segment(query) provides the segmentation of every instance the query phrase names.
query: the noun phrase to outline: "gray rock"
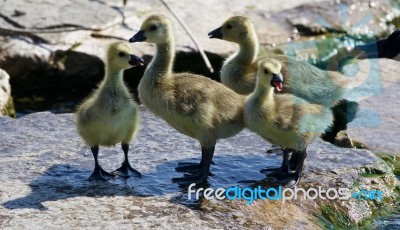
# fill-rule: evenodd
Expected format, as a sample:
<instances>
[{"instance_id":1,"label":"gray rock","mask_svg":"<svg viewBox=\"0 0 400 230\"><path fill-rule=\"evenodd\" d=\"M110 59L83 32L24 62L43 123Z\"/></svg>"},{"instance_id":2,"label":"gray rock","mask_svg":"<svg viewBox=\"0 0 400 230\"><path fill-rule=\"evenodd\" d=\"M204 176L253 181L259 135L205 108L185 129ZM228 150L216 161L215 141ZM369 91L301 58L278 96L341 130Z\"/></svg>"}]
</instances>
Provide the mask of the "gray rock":
<instances>
[{"instance_id":1,"label":"gray rock","mask_svg":"<svg viewBox=\"0 0 400 230\"><path fill-rule=\"evenodd\" d=\"M6 66L7 72L12 67L3 63L8 59L15 57L15 53L19 53L19 57L26 60L21 65L28 61L36 65L51 63L51 52L71 49L103 59L105 45L112 39L128 40L139 28L143 20L151 14L160 13L170 16L175 25L177 52L193 52L196 48L186 33L161 2L157 0L128 1L127 7L122 7L122 1L118 0L106 1L93 1L65 0L52 2L48 1L31 1L15 0L3 2L0 20L0 31L5 37L0 46L0 66ZM363 19L373 20L370 15L385 14L392 11L388 0L377 2L373 8L366 4L353 0L349 0L340 4L329 1L317 0L287 1L284 5L280 2L243 1L237 0L217 1L204 1L196 0L189 3L178 1L167 2L186 23L203 48L209 52L225 55L236 50L235 45L227 42L208 38L207 33L219 25L227 18L233 15L244 15L252 18L256 25L261 44L284 44L293 37L293 21L301 15L302 20L313 22L312 27L320 32L326 28L336 28L343 30L356 25ZM378 34L384 29L377 23L368 23L350 32L372 32ZM133 45L138 55L153 55L154 49L151 45L141 43ZM337 14L340 9L344 12L341 16ZM15 75L10 73L12 77L21 75Z\"/></svg>"},{"instance_id":2,"label":"gray rock","mask_svg":"<svg viewBox=\"0 0 400 230\"><path fill-rule=\"evenodd\" d=\"M388 15L388 17L399 14L398 10L393 7L390 1L369 2L354 0L340 0L336 1L325 1L317 4L313 3L306 3L291 9L289 9L278 13L285 18L293 27L297 27L299 32L306 35L321 34L329 31L350 34L369 34L367 33L378 35L385 31L388 28L382 23L374 23L373 15ZM385 22L385 18L378 19L377 21Z\"/></svg>"},{"instance_id":3,"label":"gray rock","mask_svg":"<svg viewBox=\"0 0 400 230\"><path fill-rule=\"evenodd\" d=\"M400 155L400 141L399 143L400 128L398 116L400 113L400 103L398 99L400 96L400 67L399 62L387 59L364 60L357 63L356 65L359 70L359 76L366 76L365 81L363 82L349 94L349 97L360 100L360 111L355 120L349 124L348 133L354 140L362 142L375 152L383 152L396 155Z\"/></svg>"},{"instance_id":4,"label":"gray rock","mask_svg":"<svg viewBox=\"0 0 400 230\"><path fill-rule=\"evenodd\" d=\"M15 116L15 111L13 105L13 99L11 95L11 90L10 81L9 83L10 78L7 72L1 69L0 70L0 116L6 115Z\"/></svg>"},{"instance_id":5,"label":"gray rock","mask_svg":"<svg viewBox=\"0 0 400 230\"><path fill-rule=\"evenodd\" d=\"M174 17L159 0L148 0L128 1L126 7L122 6L123 1L119 0L102 1L98 0L92 1L67 0L57 1L30 1L18 0L8 1L2 0L0 4L2 9L0 15L0 67L10 73L17 102L32 100L34 103L27 103L19 107L27 110L21 113L31 112L28 107L35 103L35 98L42 100L44 104L55 99L66 101L65 95L71 94L79 99L87 95L101 79L104 68L104 50L110 42L117 40L127 41L139 28L143 20L151 14L158 13L168 15L174 23L178 56L175 67L176 71L189 71L218 79L222 58L236 50L236 45L228 42L208 38L207 33L218 26L227 18L233 15L244 15L252 18L257 27L260 42L265 48L275 44L291 53L292 47L288 42L298 37L290 22L299 17L306 21L301 23L315 32L334 29L340 31L344 29L348 34L369 32L377 34L384 30L374 16L391 14L396 11L388 4L390 0L376 2L373 8L361 1L349 0L339 3L341 1L310 0L275 2L229 0L221 1L204 1L196 0L189 3L181 1L166 1L186 23L202 47L207 51L215 71L212 75L205 66L193 43ZM154 46L145 43L133 44L136 55L144 56L146 63L154 53ZM143 72L141 68L128 71L128 84L134 91ZM307 44L298 44L294 42L294 46L306 53L310 50ZM63 111L64 105L57 105L52 111ZM360 20L367 23L358 27ZM337 13L342 8L343 14ZM313 22L311 27L307 22Z\"/></svg>"},{"instance_id":6,"label":"gray rock","mask_svg":"<svg viewBox=\"0 0 400 230\"><path fill-rule=\"evenodd\" d=\"M163 121L148 112L142 107L141 129L136 140L131 145L130 156L131 164L143 174L141 179L133 178L125 179L117 178L104 182L91 182L87 180L93 170L93 159L90 151L76 133L72 114L35 113L16 119L0 117L0 229L51 228L112 228L125 229L152 228L203 229L238 228L242 229L259 228L284 228L289 229L308 228L318 228L319 218L326 218L321 213L322 208L330 205L342 211L352 224L368 218L379 205L392 204L395 196L393 189L398 183L386 164L369 151L339 148L319 140L310 146L302 188L321 186L342 187L354 190L378 188L384 191L385 201L369 202L352 199L348 201L306 200L290 201L283 205L280 201L256 201L248 207L244 201L208 201L203 199L199 202L187 200L187 192L171 182L171 178L183 175L173 170L179 161L198 161L200 156L198 142L180 134L171 128ZM215 176L209 178L209 186L214 189L219 187L226 188L237 185L249 186L253 183L244 181L255 180L262 184L272 186L258 170L266 166L275 167L280 165L281 157L277 155L269 155L264 152L270 145L254 134L244 130L235 137L220 141L217 145L216 152L211 170ZM109 148L100 148L100 164L108 171L118 168L123 159L122 150L117 146ZM378 176L371 175L367 177L361 176L365 171L377 172Z\"/></svg>"}]
</instances>

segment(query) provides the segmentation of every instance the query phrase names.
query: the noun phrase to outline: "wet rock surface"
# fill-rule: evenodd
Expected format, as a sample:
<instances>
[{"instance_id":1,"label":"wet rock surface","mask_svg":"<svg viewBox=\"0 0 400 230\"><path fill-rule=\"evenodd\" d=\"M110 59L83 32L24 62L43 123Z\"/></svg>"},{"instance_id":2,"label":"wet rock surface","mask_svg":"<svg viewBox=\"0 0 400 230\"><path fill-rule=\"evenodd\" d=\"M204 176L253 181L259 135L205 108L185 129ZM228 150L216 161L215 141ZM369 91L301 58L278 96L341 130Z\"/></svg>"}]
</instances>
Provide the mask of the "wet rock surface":
<instances>
[{"instance_id":1,"label":"wet rock surface","mask_svg":"<svg viewBox=\"0 0 400 230\"><path fill-rule=\"evenodd\" d=\"M321 186L342 187L353 190L378 188L384 191L385 202L369 202L352 199L348 201L306 200L290 201L284 204L279 201L256 201L248 207L244 201L188 201L187 192L171 182L171 178L183 175L173 171L179 161L199 161L199 147L196 141L179 134L160 119L153 116L142 107L141 129L136 140L131 144L130 157L132 166L142 173L142 178L117 178L104 182L91 182L87 180L93 168L92 154L79 138L74 127L73 114L34 113L17 119L5 117L0 118L0 228L5 229L38 228L84 228L95 227L108 229L117 227L121 229L144 228L176 228L180 229L195 228L213 229L218 228L236 228L240 229L269 227L294 229L303 228L319 228L321 220L327 221L323 214L324 207L334 207L344 213L350 224L357 223L366 218L378 207L394 204L396 194L392 191L398 182L383 161L367 150L362 150L339 148L319 140L310 146L305 171L304 179L300 186L304 188ZM272 186L258 170L267 166L276 168L281 162L281 156L264 153L271 146L259 137L245 130L235 137L220 141L217 145L214 161L210 171L215 175L209 179L209 186L215 189L220 187L227 188L237 185L243 187L255 185ZM116 169L123 160L122 150L117 146L110 148L100 148L99 162L108 172ZM362 174L371 171L377 173L366 177Z\"/></svg>"}]
</instances>

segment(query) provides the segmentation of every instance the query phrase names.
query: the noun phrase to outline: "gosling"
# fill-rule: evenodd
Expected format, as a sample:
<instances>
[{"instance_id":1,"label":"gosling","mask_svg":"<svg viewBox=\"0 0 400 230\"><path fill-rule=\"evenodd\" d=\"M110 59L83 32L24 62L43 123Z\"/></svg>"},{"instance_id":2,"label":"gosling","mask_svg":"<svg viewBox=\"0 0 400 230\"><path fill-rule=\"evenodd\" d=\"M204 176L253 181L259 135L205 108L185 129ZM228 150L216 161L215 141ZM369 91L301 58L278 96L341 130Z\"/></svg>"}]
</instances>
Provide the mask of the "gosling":
<instances>
[{"instance_id":1,"label":"gosling","mask_svg":"<svg viewBox=\"0 0 400 230\"><path fill-rule=\"evenodd\" d=\"M282 73L286 76L282 93L290 93L314 103L325 105L330 107L341 99L346 87L346 79L338 73L330 71L324 71L307 63L296 60L283 55L278 55L274 54L267 57L258 58L259 46L258 40L255 28L253 23L249 18L241 16L234 16L225 21L222 26L212 31L208 34L210 38L215 38L237 43L240 47L238 52L232 55L226 59L221 69L221 82L238 93L244 95L250 94L255 89L258 62L269 57L276 59L282 64Z\"/></svg>"},{"instance_id":2,"label":"gosling","mask_svg":"<svg viewBox=\"0 0 400 230\"><path fill-rule=\"evenodd\" d=\"M202 157L200 164L178 167L177 171L193 170L200 169L193 175L180 178L174 178L173 181L183 185L194 183L199 184L207 181L209 173L210 165L218 139L230 137L238 133L244 128L243 117L243 109L244 97L238 94L221 84L203 76L187 73L173 73L172 69L175 56L174 39L172 26L170 21L166 16L160 15L153 15L146 19L141 26L140 30L128 41L133 42L146 42L156 44L156 54L146 69L144 75L139 84L138 89L140 98L142 102L151 112L165 120L169 124L181 133L198 140L200 142L202 153Z\"/></svg>"},{"instance_id":3,"label":"gosling","mask_svg":"<svg viewBox=\"0 0 400 230\"><path fill-rule=\"evenodd\" d=\"M283 78L281 74L282 64L278 61L271 58L267 58L260 62L258 68L256 86L254 92L249 95L245 100L244 111L244 120L247 128L261 136L267 141L273 144L281 146L284 150L284 159L280 170L283 183L289 187L294 186L299 183L303 169L304 162L307 155L306 149L308 145L331 125L333 121L332 113L330 109L318 104L314 104L290 94L275 94L274 90L278 92L282 91L283 86ZM289 153L295 156L294 165L291 165L292 161L288 159Z\"/></svg>"},{"instance_id":4,"label":"gosling","mask_svg":"<svg viewBox=\"0 0 400 230\"><path fill-rule=\"evenodd\" d=\"M131 167L128 159L129 143L136 135L139 125L139 110L123 81L123 70L143 64L143 60L132 54L133 50L128 43L120 42L110 44L107 52L106 69L106 74L98 89L93 92L91 96L84 100L82 104L78 106L76 114L76 122L78 133L89 147L90 146L95 162L94 170L89 180L106 180L107 177L113 177L116 175L127 177L131 175L141 177L140 173ZM99 165L98 158L99 146L112 146L121 141L121 146L125 156L125 159L121 167L113 172L113 174L107 172Z\"/></svg>"}]
</instances>

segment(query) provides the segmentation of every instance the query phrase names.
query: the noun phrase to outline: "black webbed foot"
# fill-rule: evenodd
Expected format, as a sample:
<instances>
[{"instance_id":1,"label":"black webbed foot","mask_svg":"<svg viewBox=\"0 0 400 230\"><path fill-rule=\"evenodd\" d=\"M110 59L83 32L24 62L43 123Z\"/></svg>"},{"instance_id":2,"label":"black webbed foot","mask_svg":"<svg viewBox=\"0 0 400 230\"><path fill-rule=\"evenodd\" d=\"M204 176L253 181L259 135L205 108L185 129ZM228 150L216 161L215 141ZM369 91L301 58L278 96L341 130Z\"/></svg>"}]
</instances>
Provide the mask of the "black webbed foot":
<instances>
[{"instance_id":1,"label":"black webbed foot","mask_svg":"<svg viewBox=\"0 0 400 230\"><path fill-rule=\"evenodd\" d=\"M132 176L141 178L141 173L136 170L130 165L129 161L124 161L121 166L121 167L112 172L113 174L126 178L128 178Z\"/></svg>"},{"instance_id":2,"label":"black webbed foot","mask_svg":"<svg viewBox=\"0 0 400 230\"><path fill-rule=\"evenodd\" d=\"M302 151L298 151L294 152L296 157L293 161L297 161L296 164L296 168L295 172L291 172L285 175L283 175L279 177L273 177L277 179L279 183L285 187L291 188L299 184L302 177L303 167L304 169L304 163L307 155L306 150Z\"/></svg>"},{"instance_id":3,"label":"black webbed foot","mask_svg":"<svg viewBox=\"0 0 400 230\"><path fill-rule=\"evenodd\" d=\"M116 176L104 170L100 167L96 168L96 166L93 172L89 178L90 181L105 181L107 180L115 177Z\"/></svg>"},{"instance_id":4,"label":"black webbed foot","mask_svg":"<svg viewBox=\"0 0 400 230\"><path fill-rule=\"evenodd\" d=\"M116 176L103 170L99 164L98 159L98 155L99 147L97 146L92 146L91 149L95 162L95 167L93 172L89 178L90 181L105 181L108 179L113 178Z\"/></svg>"},{"instance_id":5,"label":"black webbed foot","mask_svg":"<svg viewBox=\"0 0 400 230\"><path fill-rule=\"evenodd\" d=\"M214 152L214 147L210 147L212 148L202 148L202 159L199 165L197 166L189 165L184 169L192 169L198 167L197 171L195 175L186 175L183 177L177 178L173 178L172 181L179 184L184 186L189 185L193 183L198 184L202 184L206 182L207 182L208 177L210 174L210 167L212 160Z\"/></svg>"},{"instance_id":6,"label":"black webbed foot","mask_svg":"<svg viewBox=\"0 0 400 230\"><path fill-rule=\"evenodd\" d=\"M178 164L178 167L175 168L175 171L180 172L197 172L201 169L202 165L203 164L199 164L193 163L191 164L189 163L185 164Z\"/></svg>"},{"instance_id":7,"label":"black webbed foot","mask_svg":"<svg viewBox=\"0 0 400 230\"><path fill-rule=\"evenodd\" d=\"M124 161L121 166L121 167L112 172L113 174L126 178L128 178L132 176L141 178L141 173L139 172L130 165L128 157L129 148L129 144L123 143L122 142L121 146L124 153Z\"/></svg>"}]
</instances>

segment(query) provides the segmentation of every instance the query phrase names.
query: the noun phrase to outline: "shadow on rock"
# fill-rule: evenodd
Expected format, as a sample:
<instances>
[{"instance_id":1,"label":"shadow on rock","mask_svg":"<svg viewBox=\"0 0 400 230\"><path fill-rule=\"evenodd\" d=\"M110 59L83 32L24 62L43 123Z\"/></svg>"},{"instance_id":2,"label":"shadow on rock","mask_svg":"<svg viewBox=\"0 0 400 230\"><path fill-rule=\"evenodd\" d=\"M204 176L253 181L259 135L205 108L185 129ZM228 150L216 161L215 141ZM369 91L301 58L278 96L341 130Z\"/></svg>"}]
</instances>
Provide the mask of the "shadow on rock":
<instances>
[{"instance_id":1,"label":"shadow on rock","mask_svg":"<svg viewBox=\"0 0 400 230\"><path fill-rule=\"evenodd\" d=\"M175 167L182 161L198 162L199 159L190 158L188 159L161 162L155 166L155 170L150 169L142 173L142 179L133 177L126 179L119 177L105 181L89 181L88 178L92 172L92 168L66 164L56 164L49 168L46 172L29 183L31 190L30 194L26 196L5 202L3 206L8 209L23 209L28 208L42 210L48 210L43 203L49 201L56 201L76 197L92 197L127 196L149 197L170 196L171 202L181 204L196 209L198 201L187 199L187 188L178 186L178 184L172 183L172 178L182 176L185 174L175 172ZM214 157L215 165L211 165L211 171L214 175L208 179L207 187L218 188L225 188L241 184L240 181L253 180L260 180L266 177L258 171L264 166L274 166L280 164L279 157L275 155L259 154L233 155L221 154Z\"/></svg>"},{"instance_id":2,"label":"shadow on rock","mask_svg":"<svg viewBox=\"0 0 400 230\"><path fill-rule=\"evenodd\" d=\"M119 179L102 182L93 181L89 181L86 176L91 174L91 169L84 169L66 164L56 164L51 167L42 175L30 182L31 192L29 195L13 200L4 203L3 206L8 209L22 209L27 208L43 210L48 210L42 203L44 202L62 200L74 197L84 196L91 197L118 196L122 196L139 195L134 193L134 191L125 184L124 180Z\"/></svg>"}]
</instances>

